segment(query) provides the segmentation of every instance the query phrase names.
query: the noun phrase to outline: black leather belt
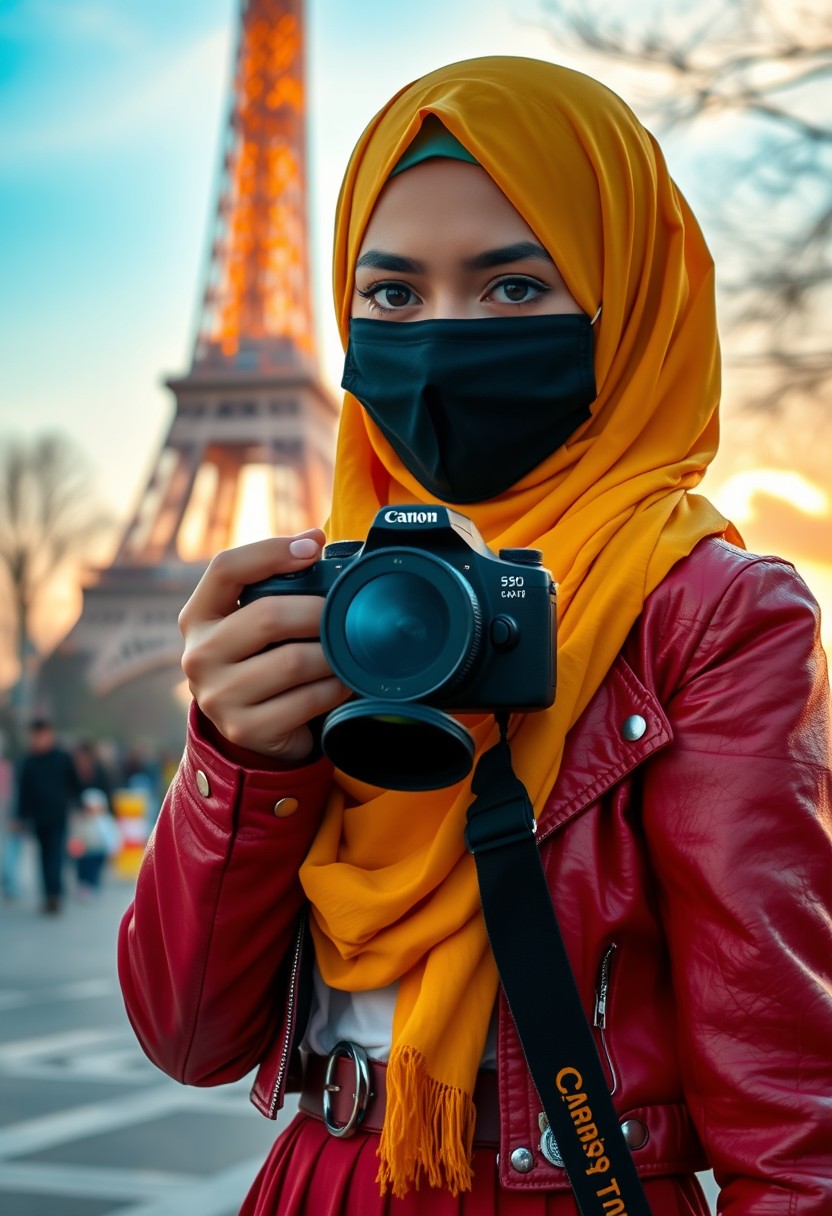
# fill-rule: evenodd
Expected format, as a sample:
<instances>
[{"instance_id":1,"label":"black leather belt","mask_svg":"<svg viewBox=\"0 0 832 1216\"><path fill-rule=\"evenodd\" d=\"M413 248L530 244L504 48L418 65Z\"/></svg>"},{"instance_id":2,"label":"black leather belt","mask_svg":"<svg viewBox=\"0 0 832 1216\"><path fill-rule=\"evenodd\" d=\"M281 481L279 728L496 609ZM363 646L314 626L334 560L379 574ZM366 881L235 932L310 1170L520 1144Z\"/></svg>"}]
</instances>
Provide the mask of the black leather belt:
<instances>
[{"instance_id":1,"label":"black leather belt","mask_svg":"<svg viewBox=\"0 0 832 1216\"><path fill-rule=\"evenodd\" d=\"M299 1108L306 1114L323 1121L331 1135L341 1138L348 1138L358 1129L377 1134L381 1132L386 1106L386 1064L369 1058L361 1045L343 1040L335 1046L329 1056L303 1054L303 1070ZM500 1127L497 1072L481 1070L477 1075L473 1097L476 1113L474 1147L498 1148Z\"/></svg>"}]
</instances>

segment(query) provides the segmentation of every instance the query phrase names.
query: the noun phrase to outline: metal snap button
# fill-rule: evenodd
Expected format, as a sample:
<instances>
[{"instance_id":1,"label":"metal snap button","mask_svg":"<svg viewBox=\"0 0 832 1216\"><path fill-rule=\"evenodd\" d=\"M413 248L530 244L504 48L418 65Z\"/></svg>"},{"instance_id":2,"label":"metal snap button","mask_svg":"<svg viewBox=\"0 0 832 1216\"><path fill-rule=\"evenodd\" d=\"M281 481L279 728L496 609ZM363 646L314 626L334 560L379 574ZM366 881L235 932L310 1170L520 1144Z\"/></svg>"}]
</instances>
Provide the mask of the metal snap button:
<instances>
[{"instance_id":1,"label":"metal snap button","mask_svg":"<svg viewBox=\"0 0 832 1216\"><path fill-rule=\"evenodd\" d=\"M625 1121L621 1124L623 1136L626 1143L631 1150L636 1150L644 1147L649 1139L648 1129L642 1121L636 1118L632 1118Z\"/></svg>"},{"instance_id":2,"label":"metal snap button","mask_svg":"<svg viewBox=\"0 0 832 1216\"><path fill-rule=\"evenodd\" d=\"M628 741L637 741L644 735L647 729L647 724L645 719L641 715L635 714L628 717L621 726L621 733L624 739Z\"/></svg>"},{"instance_id":3,"label":"metal snap button","mask_svg":"<svg viewBox=\"0 0 832 1216\"><path fill-rule=\"evenodd\" d=\"M196 783L199 791L206 799L210 794L210 784L205 772L201 770L196 770Z\"/></svg>"},{"instance_id":4,"label":"metal snap button","mask_svg":"<svg viewBox=\"0 0 832 1216\"><path fill-rule=\"evenodd\" d=\"M296 812L299 806L299 801L293 797L284 797L277 801L274 806L273 811L274 815L279 818L289 817Z\"/></svg>"},{"instance_id":5,"label":"metal snap button","mask_svg":"<svg viewBox=\"0 0 832 1216\"><path fill-rule=\"evenodd\" d=\"M525 1173L530 1171L534 1166L534 1156L530 1149L526 1147L520 1147L513 1150L510 1156L510 1163L512 1168L518 1172Z\"/></svg>"}]
</instances>

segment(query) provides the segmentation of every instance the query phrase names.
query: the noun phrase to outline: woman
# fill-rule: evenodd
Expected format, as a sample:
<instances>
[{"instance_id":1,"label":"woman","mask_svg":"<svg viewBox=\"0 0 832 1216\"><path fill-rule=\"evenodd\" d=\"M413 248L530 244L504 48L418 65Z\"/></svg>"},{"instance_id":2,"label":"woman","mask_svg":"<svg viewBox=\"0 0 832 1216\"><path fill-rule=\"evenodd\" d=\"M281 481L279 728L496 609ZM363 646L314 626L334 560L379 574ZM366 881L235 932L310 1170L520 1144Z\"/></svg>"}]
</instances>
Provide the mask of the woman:
<instances>
[{"instance_id":1,"label":"woman","mask_svg":"<svg viewBox=\"0 0 832 1216\"><path fill-rule=\"evenodd\" d=\"M511 759L534 804L540 853L577 983L628 1144L654 1214L707 1212L694 1172L712 1165L731 1213L818 1215L832 1205L829 805L827 684L815 602L787 563L745 554L734 528L694 492L717 448L719 371L711 256L653 140L619 99L592 79L540 61L495 57L448 66L406 87L366 128L347 170L336 217L334 291L348 358L329 539L360 538L386 503L447 503L471 518L491 548L536 546L559 584L558 690L552 708L512 718ZM274 573L303 570L320 556L323 533L315 531L219 554L181 616L193 699L187 750L155 832L120 939L121 978L128 1010L143 1047L159 1066L186 1083L222 1084L259 1065L252 1101L273 1117L304 1049L301 1113L278 1141L242 1209L245 1214L401 1212L568 1213L576 1211L496 976L464 834L471 780L425 795L382 790L332 771L308 725L350 696L327 666L317 638L322 599L275 595L236 609L242 586ZM498 737L492 716L467 719L480 756ZM344 1039L368 1053L368 1084L353 1080L358 1049L326 1057ZM353 1114L353 1091L364 1121L350 1138L334 1135Z\"/></svg>"}]
</instances>

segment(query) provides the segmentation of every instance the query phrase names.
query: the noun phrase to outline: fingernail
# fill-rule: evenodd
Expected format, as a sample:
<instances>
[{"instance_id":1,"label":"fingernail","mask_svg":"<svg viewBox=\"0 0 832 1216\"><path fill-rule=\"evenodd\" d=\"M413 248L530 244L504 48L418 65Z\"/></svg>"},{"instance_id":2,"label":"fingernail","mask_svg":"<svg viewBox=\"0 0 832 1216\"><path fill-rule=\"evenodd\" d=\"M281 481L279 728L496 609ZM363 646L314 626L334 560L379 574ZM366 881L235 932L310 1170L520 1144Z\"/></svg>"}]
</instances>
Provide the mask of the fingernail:
<instances>
[{"instance_id":1,"label":"fingernail","mask_svg":"<svg viewBox=\"0 0 832 1216\"><path fill-rule=\"evenodd\" d=\"M307 537L301 537L290 542L289 546L289 550L292 555L297 558L308 558L316 556L319 551L319 545L314 539Z\"/></svg>"}]
</instances>

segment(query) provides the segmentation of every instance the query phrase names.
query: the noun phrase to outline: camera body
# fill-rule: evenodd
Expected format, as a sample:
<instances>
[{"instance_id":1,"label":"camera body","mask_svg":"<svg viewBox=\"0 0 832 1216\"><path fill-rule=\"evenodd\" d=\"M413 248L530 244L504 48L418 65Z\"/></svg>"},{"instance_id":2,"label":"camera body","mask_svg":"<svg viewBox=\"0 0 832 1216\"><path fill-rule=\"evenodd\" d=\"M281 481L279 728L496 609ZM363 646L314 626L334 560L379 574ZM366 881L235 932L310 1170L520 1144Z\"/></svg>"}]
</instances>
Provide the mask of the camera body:
<instances>
[{"instance_id":1,"label":"camera body","mask_svg":"<svg viewBox=\"0 0 832 1216\"><path fill-rule=\"evenodd\" d=\"M556 587L538 549L489 549L470 519L445 507L404 504L380 509L365 541L336 542L325 547L322 558L307 569L270 578L243 588L240 605L266 595L320 595L326 599L321 621L321 644L334 673L359 696L394 703L419 702L459 712L543 709L554 702L556 673Z\"/></svg>"}]
</instances>

